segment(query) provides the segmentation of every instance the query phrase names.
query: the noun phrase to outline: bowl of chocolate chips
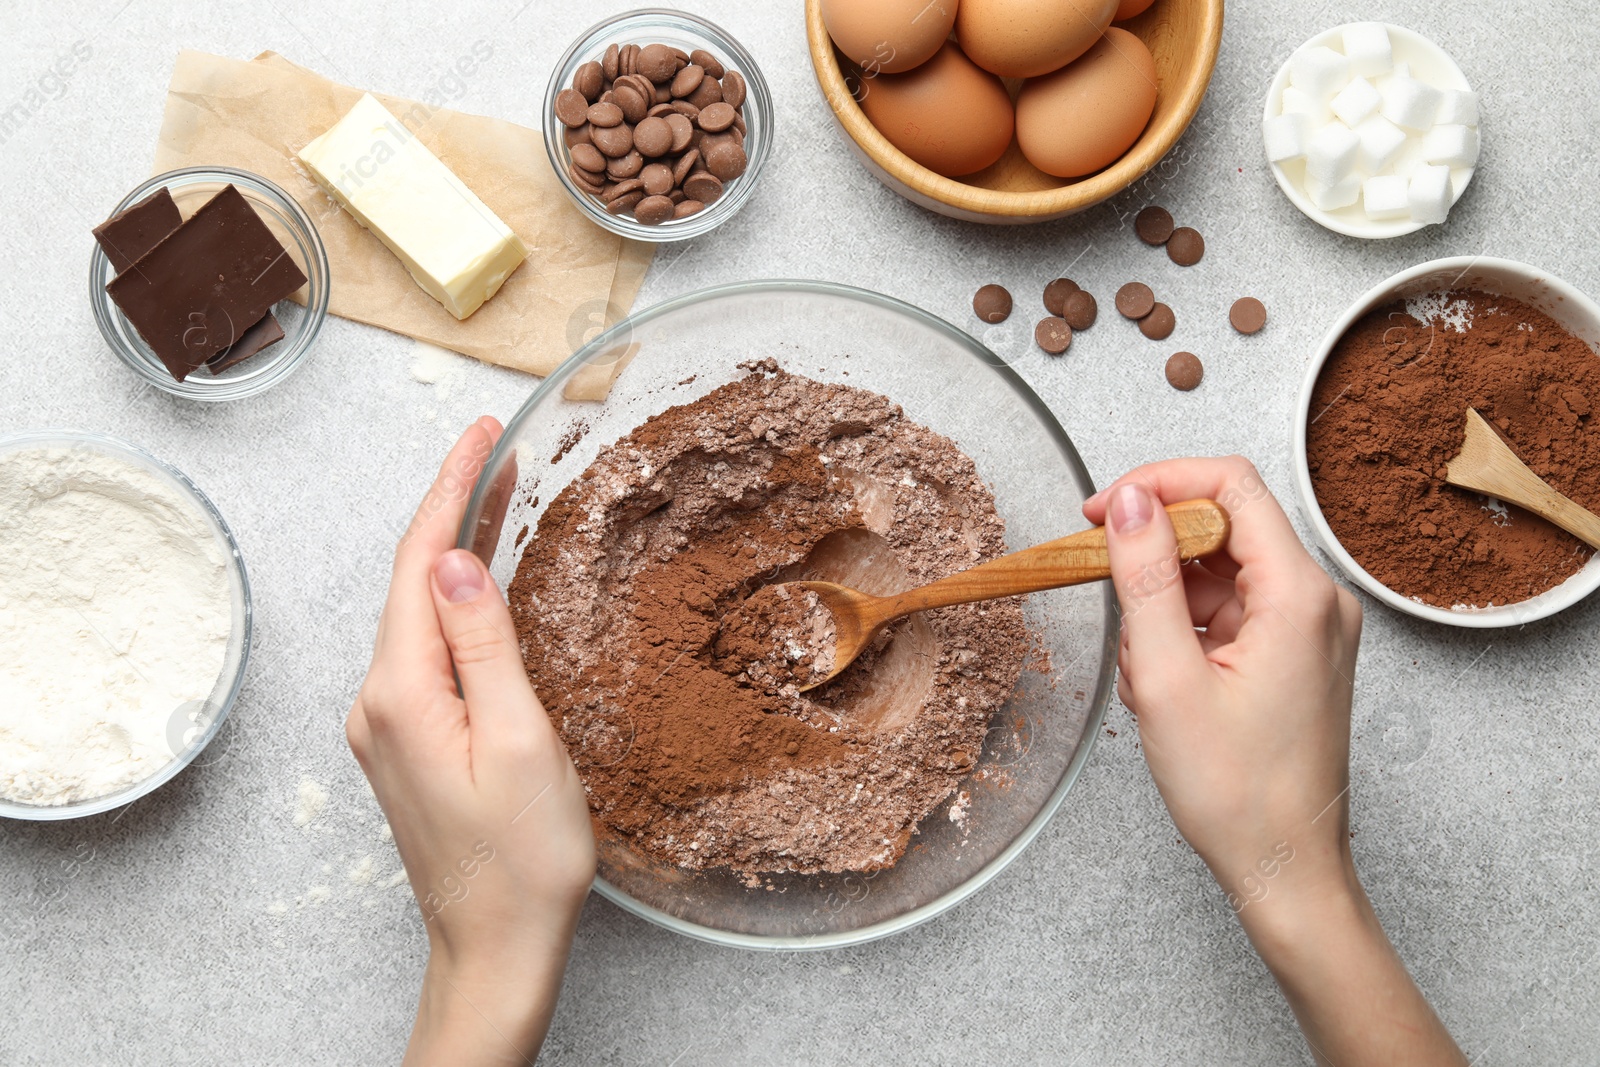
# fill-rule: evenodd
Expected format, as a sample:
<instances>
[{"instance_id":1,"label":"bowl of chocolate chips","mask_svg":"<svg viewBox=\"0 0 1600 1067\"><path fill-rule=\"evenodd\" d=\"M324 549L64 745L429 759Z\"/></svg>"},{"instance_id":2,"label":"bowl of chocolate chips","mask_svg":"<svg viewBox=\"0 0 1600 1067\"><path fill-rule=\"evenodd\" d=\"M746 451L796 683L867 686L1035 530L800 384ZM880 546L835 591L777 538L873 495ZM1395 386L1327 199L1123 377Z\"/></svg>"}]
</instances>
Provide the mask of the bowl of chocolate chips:
<instances>
[{"instance_id":1,"label":"bowl of chocolate chips","mask_svg":"<svg viewBox=\"0 0 1600 1067\"><path fill-rule=\"evenodd\" d=\"M686 13L655 9L630 12L602 22L580 36L557 64L546 93L543 120L546 146L552 165L577 207L595 223L625 237L656 244L684 240L715 230L748 203L772 146L773 108L767 83L750 55L730 34L708 21Z\"/></svg>"},{"instance_id":2,"label":"bowl of chocolate chips","mask_svg":"<svg viewBox=\"0 0 1600 1067\"><path fill-rule=\"evenodd\" d=\"M1055 816L1093 747L1111 691L1117 628L1109 587L1098 585L926 612L895 623L838 678L807 692L780 668L810 666L815 633L783 631L765 660L740 635L792 616L788 582L824 579L882 595L922 584L1082 526L1079 505L1094 489L1075 448L1045 405L1004 362L962 331L908 304L849 286L799 280L737 283L679 297L637 314L591 342L542 383L510 422L470 504L459 542L482 556L508 596L530 679L584 780L600 851L599 892L628 911L688 936L755 949L843 947L904 930L957 904L997 876Z\"/></svg>"}]
</instances>

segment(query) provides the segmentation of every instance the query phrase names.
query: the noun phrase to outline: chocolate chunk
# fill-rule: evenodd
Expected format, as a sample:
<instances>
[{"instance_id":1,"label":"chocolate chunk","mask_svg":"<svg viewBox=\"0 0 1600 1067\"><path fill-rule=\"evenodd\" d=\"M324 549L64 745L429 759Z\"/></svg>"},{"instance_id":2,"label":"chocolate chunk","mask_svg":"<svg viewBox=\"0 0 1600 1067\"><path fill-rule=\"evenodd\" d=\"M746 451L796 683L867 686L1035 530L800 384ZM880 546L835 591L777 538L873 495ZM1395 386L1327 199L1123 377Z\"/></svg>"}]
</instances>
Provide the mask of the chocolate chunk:
<instances>
[{"instance_id":1,"label":"chocolate chunk","mask_svg":"<svg viewBox=\"0 0 1600 1067\"><path fill-rule=\"evenodd\" d=\"M1175 328L1175 316L1171 308L1163 303L1156 303L1148 315L1139 320L1139 330L1148 338L1155 340L1162 340L1170 336Z\"/></svg>"},{"instance_id":2,"label":"chocolate chunk","mask_svg":"<svg viewBox=\"0 0 1600 1067\"><path fill-rule=\"evenodd\" d=\"M137 269L121 274L106 286L108 294L178 381L241 338L246 329L262 320L271 307L307 283L304 274L236 187L228 185L137 263Z\"/></svg>"},{"instance_id":3,"label":"chocolate chunk","mask_svg":"<svg viewBox=\"0 0 1600 1067\"><path fill-rule=\"evenodd\" d=\"M1247 335L1259 332L1267 322L1267 312L1263 303L1258 299L1251 297L1245 297L1236 301L1232 306L1229 317L1231 325L1239 332Z\"/></svg>"},{"instance_id":4,"label":"chocolate chunk","mask_svg":"<svg viewBox=\"0 0 1600 1067\"><path fill-rule=\"evenodd\" d=\"M1196 388L1203 380L1203 365L1197 356L1188 352L1178 352L1168 359L1165 369L1166 378L1172 387L1181 391L1190 391Z\"/></svg>"},{"instance_id":5,"label":"chocolate chunk","mask_svg":"<svg viewBox=\"0 0 1600 1067\"><path fill-rule=\"evenodd\" d=\"M974 312L980 320L991 324L1003 322L1011 313L1013 306L1013 299L1008 290L997 284L986 284L979 289L973 299Z\"/></svg>"},{"instance_id":6,"label":"chocolate chunk","mask_svg":"<svg viewBox=\"0 0 1600 1067\"><path fill-rule=\"evenodd\" d=\"M1140 240L1149 245L1158 246L1165 244L1174 234L1174 219L1167 210L1158 206L1151 206L1142 210L1135 219L1135 231Z\"/></svg>"},{"instance_id":7,"label":"chocolate chunk","mask_svg":"<svg viewBox=\"0 0 1600 1067\"><path fill-rule=\"evenodd\" d=\"M1073 329L1065 320L1057 317L1049 317L1042 320L1036 325L1035 334L1036 343L1047 353L1053 355L1061 355L1071 346Z\"/></svg>"},{"instance_id":8,"label":"chocolate chunk","mask_svg":"<svg viewBox=\"0 0 1600 1067\"><path fill-rule=\"evenodd\" d=\"M1063 310L1063 318L1075 330L1086 330L1094 324L1097 318L1097 302L1091 294L1084 290L1080 290L1067 297Z\"/></svg>"},{"instance_id":9,"label":"chocolate chunk","mask_svg":"<svg viewBox=\"0 0 1600 1067\"><path fill-rule=\"evenodd\" d=\"M1173 231L1166 245L1169 257L1177 265L1188 267L1198 263L1204 257L1205 243L1198 231L1188 227L1181 227Z\"/></svg>"},{"instance_id":10,"label":"chocolate chunk","mask_svg":"<svg viewBox=\"0 0 1600 1067\"><path fill-rule=\"evenodd\" d=\"M242 362L283 339L285 335L280 323L270 311L262 319L247 329L235 343L218 354L206 363L207 370L216 375Z\"/></svg>"},{"instance_id":11,"label":"chocolate chunk","mask_svg":"<svg viewBox=\"0 0 1600 1067\"><path fill-rule=\"evenodd\" d=\"M110 261L115 273L120 274L181 225L182 217L167 188L163 187L155 192L94 228L93 234Z\"/></svg>"},{"instance_id":12,"label":"chocolate chunk","mask_svg":"<svg viewBox=\"0 0 1600 1067\"><path fill-rule=\"evenodd\" d=\"M1080 288L1076 282L1065 278L1059 278L1047 284L1044 290L1043 301L1045 309L1053 316L1063 316L1066 300Z\"/></svg>"},{"instance_id":13,"label":"chocolate chunk","mask_svg":"<svg viewBox=\"0 0 1600 1067\"><path fill-rule=\"evenodd\" d=\"M1119 313L1130 319L1142 319L1149 314L1155 305L1154 294L1148 285L1136 282L1129 282L1119 289L1115 298L1115 304Z\"/></svg>"}]
</instances>

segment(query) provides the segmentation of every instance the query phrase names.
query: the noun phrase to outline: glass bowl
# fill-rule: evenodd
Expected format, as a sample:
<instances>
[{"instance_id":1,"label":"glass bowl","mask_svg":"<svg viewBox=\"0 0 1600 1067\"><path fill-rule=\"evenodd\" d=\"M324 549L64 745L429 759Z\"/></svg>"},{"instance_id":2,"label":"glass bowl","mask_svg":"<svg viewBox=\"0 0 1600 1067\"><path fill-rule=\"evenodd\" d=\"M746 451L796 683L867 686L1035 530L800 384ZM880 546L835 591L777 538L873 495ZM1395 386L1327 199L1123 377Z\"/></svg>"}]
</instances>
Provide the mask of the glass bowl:
<instances>
[{"instance_id":1,"label":"glass bowl","mask_svg":"<svg viewBox=\"0 0 1600 1067\"><path fill-rule=\"evenodd\" d=\"M237 699L249 659L253 628L252 598L245 565L234 535L213 504L186 475L137 446L109 436L82 431L46 430L0 436L0 458L15 451L45 447L83 449L109 455L144 469L174 489L203 515L227 567L232 611L232 627L222 671L206 700L176 707L167 730L174 757L153 774L117 792L62 805L32 805L0 798L0 816L35 821L56 821L99 814L131 803L167 783L196 759L218 733Z\"/></svg>"},{"instance_id":2,"label":"glass bowl","mask_svg":"<svg viewBox=\"0 0 1600 1067\"><path fill-rule=\"evenodd\" d=\"M710 233L736 214L752 196L771 147L774 116L770 90L751 54L728 33L711 22L683 12L664 9L640 9L603 21L584 33L558 61L547 89L541 120L547 152L554 170L575 204L592 222L624 237L651 243L671 243ZM570 175L571 157L563 135L565 127L555 116L555 99L559 92L571 86L578 67L587 62L600 59L609 45L663 43L690 52L700 48L710 52L730 70L739 72L749 86L743 112L747 127L745 147L749 163L744 174L729 183L723 197L695 215L654 226L644 225L629 215L615 216L606 211L604 203L577 186Z\"/></svg>"},{"instance_id":3,"label":"glass bowl","mask_svg":"<svg viewBox=\"0 0 1600 1067\"><path fill-rule=\"evenodd\" d=\"M881 392L900 404L910 418L954 439L993 489L1013 550L1049 540L1083 527L1079 506L1094 489L1078 453L1048 408L1006 364L963 331L908 304L854 287L809 281L758 281L716 287L667 301L626 320L582 348L545 380L510 421L469 504L459 541L486 561L503 589L510 584L530 530L561 489L584 472L599 451L669 407L689 402L744 374L737 363L769 356L795 374ZM730 870L665 870L616 842L601 842L598 891L624 909L679 933L726 945L770 950L842 947L905 930L954 906L990 881L1032 841L1055 813L1090 755L1111 691L1118 623L1108 584L1034 594L1025 601L1025 618L1045 659L1039 670L1026 670L1012 698L996 713L975 771L960 786L971 796L964 829L951 819L947 800L927 816L904 857L893 868L869 874L763 876L776 889L748 888ZM604 401L576 399L599 394L615 372L615 383Z\"/></svg>"},{"instance_id":4,"label":"glass bowl","mask_svg":"<svg viewBox=\"0 0 1600 1067\"><path fill-rule=\"evenodd\" d=\"M112 350L147 383L174 395L201 401L228 401L259 395L289 377L306 359L326 319L329 296L329 266L325 248L313 222L295 200L272 181L245 171L220 167L180 169L153 177L135 188L106 217L117 214L165 185L186 218L228 184L236 186L309 280L291 299L281 301L272 309L284 330L283 340L217 375L202 367L178 383L104 290L116 273L102 249L95 242L89 272L90 299L98 329Z\"/></svg>"}]
</instances>

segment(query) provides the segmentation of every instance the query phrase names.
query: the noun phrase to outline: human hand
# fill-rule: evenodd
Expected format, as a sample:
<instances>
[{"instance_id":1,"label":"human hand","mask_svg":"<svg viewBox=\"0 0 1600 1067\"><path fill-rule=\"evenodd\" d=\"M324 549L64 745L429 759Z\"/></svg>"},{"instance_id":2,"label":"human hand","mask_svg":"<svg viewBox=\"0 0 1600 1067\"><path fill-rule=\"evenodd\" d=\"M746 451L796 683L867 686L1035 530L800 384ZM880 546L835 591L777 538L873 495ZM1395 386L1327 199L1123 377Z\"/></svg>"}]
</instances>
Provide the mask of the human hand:
<instances>
[{"instance_id":1,"label":"human hand","mask_svg":"<svg viewBox=\"0 0 1600 1067\"><path fill-rule=\"evenodd\" d=\"M1457 1065L1466 1062L1388 943L1355 872L1348 832L1349 744L1354 675L1362 621L1360 605L1313 561L1252 465L1239 457L1169 461L1138 468L1084 504L1089 521L1106 525L1113 577L1123 614L1118 693L1137 718L1143 750L1158 789L1182 835L1207 863L1293 1007L1318 1062L1351 1067L1395 1063ZM1194 498L1213 498L1231 514L1232 529L1224 553L1180 567L1173 527L1162 506Z\"/></svg>"},{"instance_id":2,"label":"human hand","mask_svg":"<svg viewBox=\"0 0 1600 1067\"><path fill-rule=\"evenodd\" d=\"M451 1063L522 1062L536 1054L554 1007L578 915L595 873L594 844L585 793L576 771L529 683L508 608L484 565L473 554L453 548L469 495L502 430L486 417L467 430L455 445L396 552L389 595L379 625L371 667L346 721L348 741L386 815L426 924L431 953L408 1062L439 1062L439 1048Z\"/></svg>"}]
</instances>

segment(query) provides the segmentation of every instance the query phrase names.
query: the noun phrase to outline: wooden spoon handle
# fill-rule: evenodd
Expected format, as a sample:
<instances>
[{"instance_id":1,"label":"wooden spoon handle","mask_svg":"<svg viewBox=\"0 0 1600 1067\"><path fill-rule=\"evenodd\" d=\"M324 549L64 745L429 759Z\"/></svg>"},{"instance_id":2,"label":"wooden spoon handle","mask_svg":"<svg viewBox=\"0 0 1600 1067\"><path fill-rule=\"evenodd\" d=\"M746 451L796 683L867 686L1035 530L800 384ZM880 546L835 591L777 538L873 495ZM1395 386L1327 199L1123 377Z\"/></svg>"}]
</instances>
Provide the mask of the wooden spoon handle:
<instances>
[{"instance_id":1,"label":"wooden spoon handle","mask_svg":"<svg viewBox=\"0 0 1600 1067\"><path fill-rule=\"evenodd\" d=\"M911 591L877 601L875 612L884 622L912 612L1094 582L1112 577L1105 528L1096 528L1020 551ZM1216 552L1226 544L1230 530L1230 517L1220 505L1210 500L1190 500L1165 508L1175 528L1180 559L1185 562Z\"/></svg>"}]
</instances>

